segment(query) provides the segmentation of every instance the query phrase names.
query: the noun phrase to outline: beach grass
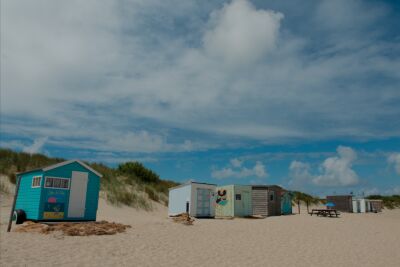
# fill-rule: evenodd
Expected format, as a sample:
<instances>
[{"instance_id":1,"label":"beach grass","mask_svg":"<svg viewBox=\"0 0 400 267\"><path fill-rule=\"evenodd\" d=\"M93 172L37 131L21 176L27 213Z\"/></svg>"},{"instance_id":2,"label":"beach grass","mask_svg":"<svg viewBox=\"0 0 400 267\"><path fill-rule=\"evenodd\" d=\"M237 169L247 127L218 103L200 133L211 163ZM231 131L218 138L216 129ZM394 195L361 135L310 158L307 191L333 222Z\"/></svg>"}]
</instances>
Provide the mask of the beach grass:
<instances>
[{"instance_id":1,"label":"beach grass","mask_svg":"<svg viewBox=\"0 0 400 267\"><path fill-rule=\"evenodd\" d=\"M117 168L111 168L101 163L94 163L84 162L103 175L101 179L101 195L110 203L114 205L125 205L146 210L151 210L153 201L158 202L164 205L168 205L168 188L177 185L178 183L171 181L161 179L158 174L147 168L141 162L128 162L118 165ZM53 158L40 154L31 154L13 151L9 149L0 149L0 173L6 175L12 184L16 184L16 173L25 171L50 165L64 161L62 158ZM0 190L6 190L5 184L0 184Z\"/></svg>"}]
</instances>

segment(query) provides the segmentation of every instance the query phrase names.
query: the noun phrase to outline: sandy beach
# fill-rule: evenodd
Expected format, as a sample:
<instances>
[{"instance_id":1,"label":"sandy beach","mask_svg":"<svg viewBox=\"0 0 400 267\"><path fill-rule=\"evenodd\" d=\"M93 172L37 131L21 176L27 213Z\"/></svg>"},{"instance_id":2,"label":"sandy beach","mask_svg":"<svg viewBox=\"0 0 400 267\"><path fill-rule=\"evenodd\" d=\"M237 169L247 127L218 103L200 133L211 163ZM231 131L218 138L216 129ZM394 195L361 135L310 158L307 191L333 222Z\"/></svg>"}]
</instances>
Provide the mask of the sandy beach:
<instances>
[{"instance_id":1,"label":"sandy beach","mask_svg":"<svg viewBox=\"0 0 400 267\"><path fill-rule=\"evenodd\" d=\"M11 198L3 198L1 205L1 266L8 266L178 266L330 266L398 266L400 259L398 251L400 244L400 210L386 210L379 214L343 214L338 218L326 218L307 215L305 211L298 215L271 217L264 219L242 219L236 218L232 220L214 219L197 219L192 227L172 222L167 216L167 209L159 204L153 212L140 211L127 207L114 207L101 200L98 212L98 220L114 221L132 225L128 232L110 236L73 237L56 234L47 235L31 233L6 233L6 225L11 204Z\"/></svg>"}]
</instances>

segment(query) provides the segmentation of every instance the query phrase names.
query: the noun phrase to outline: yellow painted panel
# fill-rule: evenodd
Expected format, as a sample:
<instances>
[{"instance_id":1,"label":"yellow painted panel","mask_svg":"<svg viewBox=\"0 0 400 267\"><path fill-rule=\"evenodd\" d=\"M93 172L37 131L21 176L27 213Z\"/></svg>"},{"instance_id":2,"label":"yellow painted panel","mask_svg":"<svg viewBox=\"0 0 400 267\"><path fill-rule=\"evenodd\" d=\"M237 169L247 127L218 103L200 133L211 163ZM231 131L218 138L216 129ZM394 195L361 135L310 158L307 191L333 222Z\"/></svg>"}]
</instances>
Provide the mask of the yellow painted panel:
<instances>
[{"instance_id":1,"label":"yellow painted panel","mask_svg":"<svg viewBox=\"0 0 400 267\"><path fill-rule=\"evenodd\" d=\"M43 214L43 218L46 219L63 219L64 217L64 212L44 212Z\"/></svg>"}]
</instances>

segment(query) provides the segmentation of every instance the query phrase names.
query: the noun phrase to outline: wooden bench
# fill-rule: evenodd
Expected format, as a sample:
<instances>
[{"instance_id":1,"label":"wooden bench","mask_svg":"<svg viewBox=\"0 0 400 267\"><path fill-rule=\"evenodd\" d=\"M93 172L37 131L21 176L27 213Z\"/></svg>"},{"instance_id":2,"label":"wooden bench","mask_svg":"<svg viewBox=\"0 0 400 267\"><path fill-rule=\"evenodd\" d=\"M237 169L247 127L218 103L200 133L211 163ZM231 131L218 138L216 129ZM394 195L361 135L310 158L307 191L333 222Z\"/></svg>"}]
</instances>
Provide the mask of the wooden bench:
<instances>
[{"instance_id":1,"label":"wooden bench","mask_svg":"<svg viewBox=\"0 0 400 267\"><path fill-rule=\"evenodd\" d=\"M312 209L311 214L310 212L311 217L314 213L315 214L318 216L322 216L326 217L327 216L331 217L336 216L337 218L340 214L337 210L333 209Z\"/></svg>"}]
</instances>

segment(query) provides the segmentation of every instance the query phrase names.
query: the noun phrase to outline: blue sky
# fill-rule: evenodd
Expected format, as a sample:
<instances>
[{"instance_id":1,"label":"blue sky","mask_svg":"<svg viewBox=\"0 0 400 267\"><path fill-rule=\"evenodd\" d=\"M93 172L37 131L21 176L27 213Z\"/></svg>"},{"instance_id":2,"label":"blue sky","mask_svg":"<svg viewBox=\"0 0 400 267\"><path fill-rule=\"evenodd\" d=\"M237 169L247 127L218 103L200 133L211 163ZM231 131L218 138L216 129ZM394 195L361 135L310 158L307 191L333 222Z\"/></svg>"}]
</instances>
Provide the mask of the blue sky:
<instances>
[{"instance_id":1,"label":"blue sky","mask_svg":"<svg viewBox=\"0 0 400 267\"><path fill-rule=\"evenodd\" d=\"M190 179L221 184L268 183L320 195L336 193L400 194L400 5L398 1L372 1L350 0L324 1L164 1L160 0L102 1L16 1L2 1L1 12L1 146L32 153L39 152L53 156L102 162L112 166L128 160L139 160L165 178L183 182Z\"/></svg>"}]
</instances>

